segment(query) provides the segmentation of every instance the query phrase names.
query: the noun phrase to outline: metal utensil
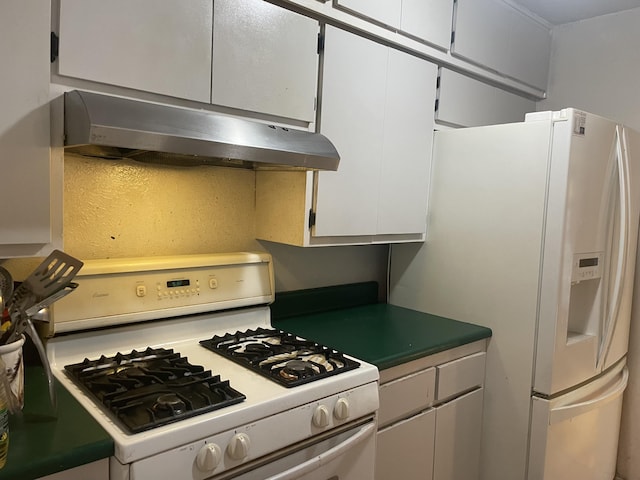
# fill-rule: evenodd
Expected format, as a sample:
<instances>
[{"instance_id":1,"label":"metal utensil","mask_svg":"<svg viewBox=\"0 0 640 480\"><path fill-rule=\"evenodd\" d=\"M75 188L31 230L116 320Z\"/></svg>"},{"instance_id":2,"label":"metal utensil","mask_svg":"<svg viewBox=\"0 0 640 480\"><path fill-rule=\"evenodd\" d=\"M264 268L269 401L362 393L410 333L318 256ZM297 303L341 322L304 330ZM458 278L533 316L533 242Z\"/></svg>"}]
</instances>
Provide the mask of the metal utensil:
<instances>
[{"instance_id":1,"label":"metal utensil","mask_svg":"<svg viewBox=\"0 0 640 480\"><path fill-rule=\"evenodd\" d=\"M8 303L10 312L21 308L25 310L66 287L73 279L83 264L81 261L67 254L58 250L54 250L22 283L13 293Z\"/></svg>"},{"instance_id":2,"label":"metal utensil","mask_svg":"<svg viewBox=\"0 0 640 480\"><path fill-rule=\"evenodd\" d=\"M77 284L72 284L73 279L84 263L58 250L55 250L36 268L12 294L8 306L12 324L9 330L0 338L0 342L10 343L18 339L24 332L30 337L36 347L46 374L51 404L56 409L56 400L53 376L43 344L30 319L30 315L51 304L58 299L74 290Z\"/></svg>"}]
</instances>

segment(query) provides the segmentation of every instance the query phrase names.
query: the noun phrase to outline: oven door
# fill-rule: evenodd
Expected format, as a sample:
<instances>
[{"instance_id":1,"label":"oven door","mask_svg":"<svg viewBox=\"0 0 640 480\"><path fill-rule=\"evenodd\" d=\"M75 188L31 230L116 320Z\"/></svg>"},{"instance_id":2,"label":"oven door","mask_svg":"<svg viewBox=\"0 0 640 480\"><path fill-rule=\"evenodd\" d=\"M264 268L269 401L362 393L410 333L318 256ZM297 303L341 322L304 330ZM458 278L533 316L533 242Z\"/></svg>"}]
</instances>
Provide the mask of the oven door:
<instances>
[{"instance_id":1,"label":"oven door","mask_svg":"<svg viewBox=\"0 0 640 480\"><path fill-rule=\"evenodd\" d=\"M376 426L375 419L371 417L369 421L336 433L330 432L318 439L298 445L290 447L275 458L264 460L254 467L249 466L241 472L229 472L213 479L220 480L231 478L235 480L362 480L374 478L375 450L375 438Z\"/></svg>"}]
</instances>

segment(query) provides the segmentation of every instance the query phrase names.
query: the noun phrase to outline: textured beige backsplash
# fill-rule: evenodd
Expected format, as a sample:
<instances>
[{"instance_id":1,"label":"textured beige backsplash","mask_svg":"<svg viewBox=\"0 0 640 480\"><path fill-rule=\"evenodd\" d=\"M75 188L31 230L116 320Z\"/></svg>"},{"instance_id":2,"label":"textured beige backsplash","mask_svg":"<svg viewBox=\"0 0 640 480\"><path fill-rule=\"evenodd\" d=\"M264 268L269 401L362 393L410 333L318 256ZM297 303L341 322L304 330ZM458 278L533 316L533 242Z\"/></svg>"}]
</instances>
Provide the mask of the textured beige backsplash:
<instances>
[{"instance_id":1,"label":"textured beige backsplash","mask_svg":"<svg viewBox=\"0 0 640 480\"><path fill-rule=\"evenodd\" d=\"M216 167L179 167L142 164L131 161L112 161L67 155L65 159L64 218L64 248L67 253L82 259L203 253L262 249L254 239L255 207L255 175L252 170Z\"/></svg>"}]
</instances>

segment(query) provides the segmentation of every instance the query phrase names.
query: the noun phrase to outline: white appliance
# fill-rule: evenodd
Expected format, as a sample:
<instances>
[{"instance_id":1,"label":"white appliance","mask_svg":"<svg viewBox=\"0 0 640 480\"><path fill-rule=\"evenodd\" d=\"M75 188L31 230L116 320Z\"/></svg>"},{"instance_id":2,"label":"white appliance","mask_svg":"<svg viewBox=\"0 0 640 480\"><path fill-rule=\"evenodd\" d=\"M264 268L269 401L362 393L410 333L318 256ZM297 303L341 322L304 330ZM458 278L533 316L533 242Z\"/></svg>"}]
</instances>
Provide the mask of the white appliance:
<instances>
[{"instance_id":1,"label":"white appliance","mask_svg":"<svg viewBox=\"0 0 640 480\"><path fill-rule=\"evenodd\" d=\"M240 253L228 254L87 261L76 279L79 285L73 294L55 304L50 313L51 333L46 348L55 376L113 437L116 451L110 461L111 480L189 479L324 480L330 478L354 480L373 478L375 451L376 411L378 407L377 367L340 354L310 341L307 347L297 347L300 337L286 336L286 341L297 346L276 359L261 360L259 366L289 365L290 358L300 358L301 350L318 348L333 366L326 367L331 374L294 386L284 386L268 376L202 346L200 341L233 337L221 342L249 355L287 344L272 345L261 337L250 345L231 342L259 328L271 331L269 303L274 299L273 261L268 254ZM208 399L233 395L241 393L224 406L193 415ZM307 362L297 360L284 379L296 374L301 363L321 367L323 358ZM172 372L184 369L184 361L194 369L182 375ZM338 371L342 360L356 367ZM199 388L201 374L205 386L213 385L210 392ZM163 357L178 358L175 363L165 366ZM137 407L151 398L150 407ZM160 426L149 426L157 417ZM169 387L179 384L175 393Z\"/></svg>"},{"instance_id":2,"label":"white appliance","mask_svg":"<svg viewBox=\"0 0 640 480\"><path fill-rule=\"evenodd\" d=\"M492 328L487 357L481 467L482 480L610 480L614 478L622 395L628 379L626 364L640 203L640 134L612 121L574 109L528 114L522 123L435 132L426 244L392 246L390 276L390 303Z\"/></svg>"}]
</instances>

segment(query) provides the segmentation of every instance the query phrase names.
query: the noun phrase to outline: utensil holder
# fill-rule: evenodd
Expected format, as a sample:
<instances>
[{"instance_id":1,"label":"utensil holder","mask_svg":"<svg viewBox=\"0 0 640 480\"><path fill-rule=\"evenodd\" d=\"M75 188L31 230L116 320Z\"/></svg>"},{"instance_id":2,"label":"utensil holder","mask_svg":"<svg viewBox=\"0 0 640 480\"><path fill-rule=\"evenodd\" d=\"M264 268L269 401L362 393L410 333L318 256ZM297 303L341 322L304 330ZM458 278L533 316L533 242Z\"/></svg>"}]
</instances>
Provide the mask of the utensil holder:
<instances>
[{"instance_id":1,"label":"utensil holder","mask_svg":"<svg viewBox=\"0 0 640 480\"><path fill-rule=\"evenodd\" d=\"M4 345L0 345L0 394L3 396L0 399L11 413L15 413L23 408L24 404L24 376L23 353L23 345L25 342L25 337L23 334L19 339L9 344Z\"/></svg>"}]
</instances>

